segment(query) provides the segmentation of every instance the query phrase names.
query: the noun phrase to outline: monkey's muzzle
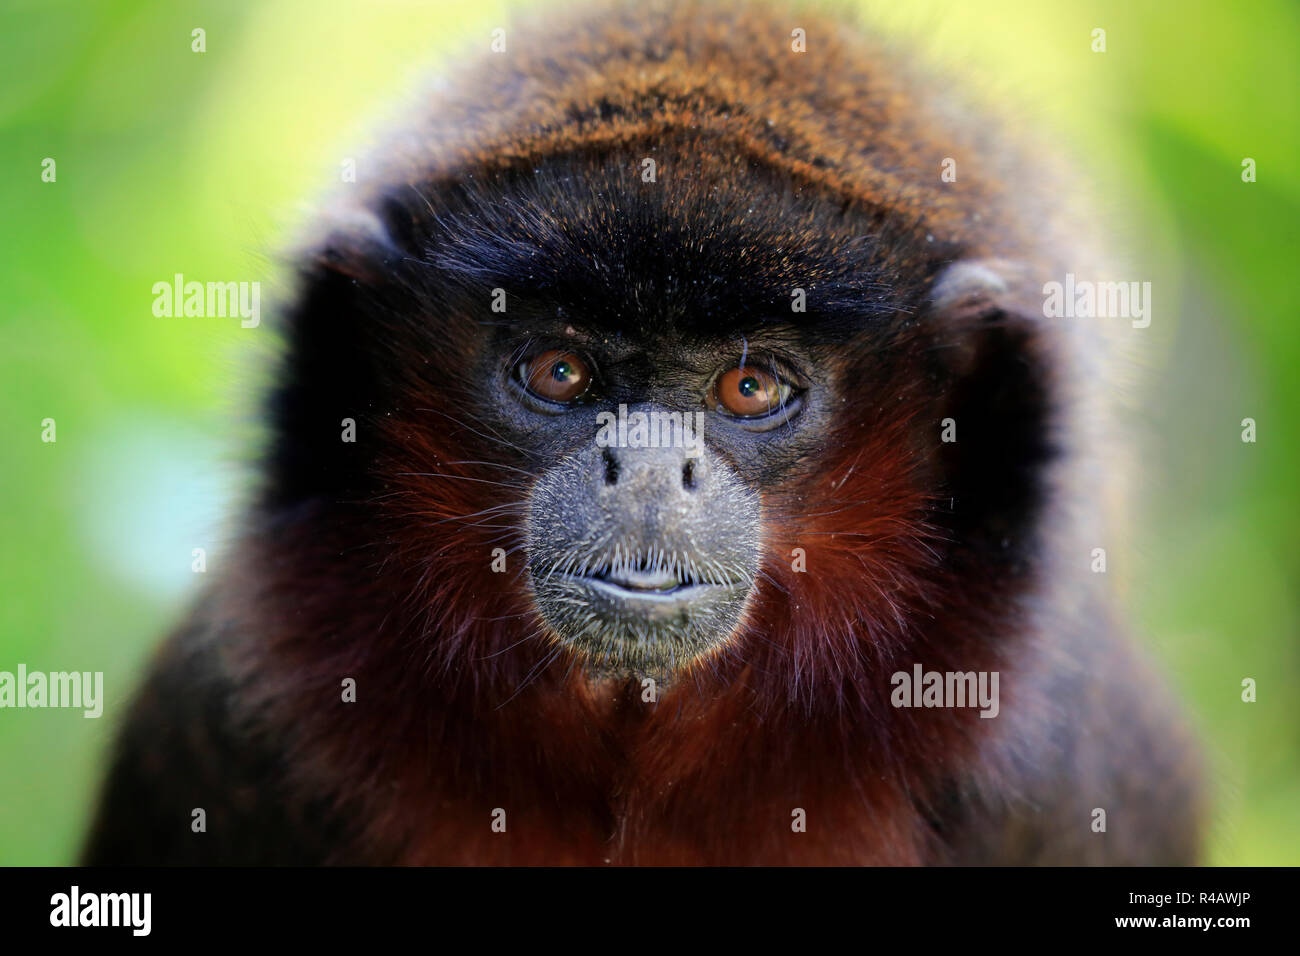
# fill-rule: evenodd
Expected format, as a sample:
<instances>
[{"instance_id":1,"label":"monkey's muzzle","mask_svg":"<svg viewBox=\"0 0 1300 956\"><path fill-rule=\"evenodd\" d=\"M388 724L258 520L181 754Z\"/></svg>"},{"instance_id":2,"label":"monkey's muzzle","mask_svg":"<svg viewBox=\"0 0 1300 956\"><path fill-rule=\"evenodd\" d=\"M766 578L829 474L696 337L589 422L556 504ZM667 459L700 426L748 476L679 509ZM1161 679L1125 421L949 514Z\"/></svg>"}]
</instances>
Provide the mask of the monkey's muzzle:
<instances>
[{"instance_id":1,"label":"monkey's muzzle","mask_svg":"<svg viewBox=\"0 0 1300 956\"><path fill-rule=\"evenodd\" d=\"M530 582L537 609L554 638L579 652L595 671L670 676L726 644L737 631L756 582L760 539L758 498L723 461L704 451L692 457L679 448L604 448L593 445L542 474L530 497L527 537Z\"/></svg>"}]
</instances>

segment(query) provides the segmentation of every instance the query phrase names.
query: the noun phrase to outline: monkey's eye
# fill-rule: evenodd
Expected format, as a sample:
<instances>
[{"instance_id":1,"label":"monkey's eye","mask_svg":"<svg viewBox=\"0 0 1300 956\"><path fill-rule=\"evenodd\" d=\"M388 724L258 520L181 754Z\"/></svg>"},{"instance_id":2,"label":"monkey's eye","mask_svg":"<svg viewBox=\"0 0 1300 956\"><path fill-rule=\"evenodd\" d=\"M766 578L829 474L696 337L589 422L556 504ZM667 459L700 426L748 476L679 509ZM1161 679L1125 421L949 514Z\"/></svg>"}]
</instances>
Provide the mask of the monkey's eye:
<instances>
[{"instance_id":1,"label":"monkey's eye","mask_svg":"<svg viewBox=\"0 0 1300 956\"><path fill-rule=\"evenodd\" d=\"M738 418L750 419L765 417L786 407L793 395L793 387L775 374L752 367L738 367L729 370L718 378L709 396L709 406Z\"/></svg>"},{"instance_id":2,"label":"monkey's eye","mask_svg":"<svg viewBox=\"0 0 1300 956\"><path fill-rule=\"evenodd\" d=\"M516 367L516 376L527 391L540 398L554 403L567 404L576 400L585 393L591 382L590 368L583 359L573 352L553 349L524 360Z\"/></svg>"}]
</instances>

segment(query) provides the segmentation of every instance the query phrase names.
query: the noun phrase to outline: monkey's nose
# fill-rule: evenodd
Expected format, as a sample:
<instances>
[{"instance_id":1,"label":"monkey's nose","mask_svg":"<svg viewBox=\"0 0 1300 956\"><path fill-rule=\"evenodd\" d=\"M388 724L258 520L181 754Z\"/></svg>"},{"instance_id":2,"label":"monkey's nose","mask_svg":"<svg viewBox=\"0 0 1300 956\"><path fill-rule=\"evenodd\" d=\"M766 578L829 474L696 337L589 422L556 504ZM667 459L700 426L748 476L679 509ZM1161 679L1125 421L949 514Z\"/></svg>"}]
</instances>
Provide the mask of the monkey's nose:
<instances>
[{"instance_id":1,"label":"monkey's nose","mask_svg":"<svg viewBox=\"0 0 1300 956\"><path fill-rule=\"evenodd\" d=\"M602 448L603 484L608 488L631 494L656 493L672 495L696 493L707 478L708 467L702 455L689 453L683 448L607 448Z\"/></svg>"}]
</instances>

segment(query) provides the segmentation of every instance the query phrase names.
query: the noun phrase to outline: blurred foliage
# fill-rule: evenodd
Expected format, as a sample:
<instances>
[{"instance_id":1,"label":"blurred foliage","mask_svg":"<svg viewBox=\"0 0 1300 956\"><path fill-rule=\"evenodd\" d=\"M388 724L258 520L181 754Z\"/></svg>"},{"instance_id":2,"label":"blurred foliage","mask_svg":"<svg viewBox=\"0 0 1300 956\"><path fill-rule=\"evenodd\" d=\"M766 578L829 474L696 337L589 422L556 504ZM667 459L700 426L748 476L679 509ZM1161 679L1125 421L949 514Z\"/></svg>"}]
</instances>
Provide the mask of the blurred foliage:
<instances>
[{"instance_id":1,"label":"blurred foliage","mask_svg":"<svg viewBox=\"0 0 1300 956\"><path fill-rule=\"evenodd\" d=\"M195 279L258 280L274 295L279 253L310 200L338 180L341 160L361 156L376 123L428 68L486 42L490 28L509 22L502 4L292 0L234 3L224 0L8 0L0 14L0 207L4 212L0 318L0 668L104 670L107 716L91 721L72 711L0 710L0 863L58 863L72 860L115 721L145 658L194 591L190 548L204 545L219 564L221 532L245 480L253 403L270 338L229 319L156 320L151 285L178 272ZM1202 0L1052 3L920 0L879 6L879 23L952 73L980 77L982 95L1024 113L1104 184L1105 213L1123 222L1157 293L1157 349L1144 406L1146 479L1131 546L1110 564L1128 584L1138 629L1197 719L1213 753L1218 794L1211 862L1241 864L1300 862L1300 510L1294 502L1300 439L1300 320L1292 291L1300 216L1300 12L1290 0L1231 5ZM1257 419L1258 444L1240 442L1240 419ZM1240 702L1240 680L1258 679L1258 703ZM40 422L57 419L58 443L40 442ZM1258 183L1240 181L1244 156L1258 161ZM57 160L57 183L40 181L43 158ZM1107 30L1107 52L1090 52L1093 28ZM193 28L206 29L206 53L190 52Z\"/></svg>"}]
</instances>

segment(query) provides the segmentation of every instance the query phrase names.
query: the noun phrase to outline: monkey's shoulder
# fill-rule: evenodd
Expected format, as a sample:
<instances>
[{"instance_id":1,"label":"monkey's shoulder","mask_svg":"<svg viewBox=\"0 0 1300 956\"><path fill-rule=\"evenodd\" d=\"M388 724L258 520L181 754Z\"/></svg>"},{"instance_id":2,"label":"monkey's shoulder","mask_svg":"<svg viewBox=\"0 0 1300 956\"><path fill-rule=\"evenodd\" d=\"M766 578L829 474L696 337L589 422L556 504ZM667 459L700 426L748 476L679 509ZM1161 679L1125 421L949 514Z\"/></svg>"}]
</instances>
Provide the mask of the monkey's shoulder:
<instances>
[{"instance_id":1,"label":"monkey's shoulder","mask_svg":"<svg viewBox=\"0 0 1300 956\"><path fill-rule=\"evenodd\" d=\"M165 642L150 666L120 731L90 836L83 850L83 862L96 865L215 864L308 864L326 862L339 843L339 828L321 802L290 791L290 760L283 736L266 732L246 706L250 696L227 658L235 644L234 619L223 615L221 603L211 596L201 601L188 620Z\"/></svg>"}]
</instances>

